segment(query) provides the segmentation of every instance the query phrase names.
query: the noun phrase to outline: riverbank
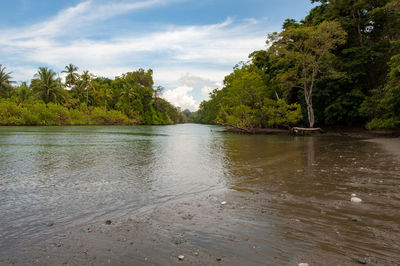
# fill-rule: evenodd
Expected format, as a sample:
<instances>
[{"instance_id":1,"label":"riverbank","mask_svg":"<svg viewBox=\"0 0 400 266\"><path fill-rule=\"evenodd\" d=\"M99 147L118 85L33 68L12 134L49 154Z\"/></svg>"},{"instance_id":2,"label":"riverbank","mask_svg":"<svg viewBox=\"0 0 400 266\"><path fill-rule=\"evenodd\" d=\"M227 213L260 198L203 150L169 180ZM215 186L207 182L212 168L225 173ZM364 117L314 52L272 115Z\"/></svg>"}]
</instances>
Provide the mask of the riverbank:
<instances>
[{"instance_id":1,"label":"riverbank","mask_svg":"<svg viewBox=\"0 0 400 266\"><path fill-rule=\"evenodd\" d=\"M400 137L400 129L390 130L368 130L363 127L352 127L332 126L327 127L322 127L322 132L318 131L314 132L306 132L305 135L312 136L340 136L344 137L365 138L375 138L384 137L388 138L393 137ZM228 126L224 131L237 134L243 134L266 135L290 135L290 129L263 128L242 129Z\"/></svg>"},{"instance_id":2,"label":"riverbank","mask_svg":"<svg viewBox=\"0 0 400 266\"><path fill-rule=\"evenodd\" d=\"M304 137L295 138L285 135L241 135L223 133L223 127L191 124L172 126L21 127L0 128L0 192L2 196L0 212L0 265L235 265L297 265L302 262L312 265L359 265L359 261L374 265L395 265L400 259L399 251L400 197L399 139L389 138L368 141L347 137ZM353 193L363 201L358 203L350 202Z\"/></svg>"}]
</instances>

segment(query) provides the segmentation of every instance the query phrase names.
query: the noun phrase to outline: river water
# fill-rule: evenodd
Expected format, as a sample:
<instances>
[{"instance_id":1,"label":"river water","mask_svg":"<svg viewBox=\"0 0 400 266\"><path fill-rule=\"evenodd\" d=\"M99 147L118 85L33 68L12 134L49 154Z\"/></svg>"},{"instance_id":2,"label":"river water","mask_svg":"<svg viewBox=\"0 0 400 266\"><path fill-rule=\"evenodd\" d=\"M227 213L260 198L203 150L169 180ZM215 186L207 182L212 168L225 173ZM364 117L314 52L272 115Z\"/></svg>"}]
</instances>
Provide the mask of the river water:
<instances>
[{"instance_id":1,"label":"river water","mask_svg":"<svg viewBox=\"0 0 400 266\"><path fill-rule=\"evenodd\" d=\"M97 265L120 264L133 265L215 264L236 265L296 265L302 261L313 265L347 265L365 263L376 265L400 265L400 138L368 140L333 136L301 137L258 135L237 135L224 132L222 127L190 124L169 126L91 126L69 127L0 127L0 264ZM360 204L350 202L352 192L363 200ZM184 260L178 260L177 255L185 255Z\"/></svg>"}]
</instances>

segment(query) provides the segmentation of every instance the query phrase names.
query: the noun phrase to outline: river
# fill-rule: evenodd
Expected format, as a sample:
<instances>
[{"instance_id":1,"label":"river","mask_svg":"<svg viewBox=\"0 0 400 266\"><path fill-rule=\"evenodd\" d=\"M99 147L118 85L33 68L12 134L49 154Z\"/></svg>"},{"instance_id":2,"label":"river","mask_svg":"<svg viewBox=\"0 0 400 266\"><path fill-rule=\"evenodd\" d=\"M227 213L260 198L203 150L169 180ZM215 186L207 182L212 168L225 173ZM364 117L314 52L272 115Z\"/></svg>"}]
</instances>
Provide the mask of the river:
<instances>
[{"instance_id":1,"label":"river","mask_svg":"<svg viewBox=\"0 0 400 266\"><path fill-rule=\"evenodd\" d=\"M270 265L296 265L301 262L317 265L349 265L363 263L374 265L398 265L400 261L400 138L364 140L362 139L330 136L302 137L264 135L239 135L223 132L223 127L191 124L168 126L100 126L58 127L0 127L0 264L75 265L173 265L177 264ZM363 199L361 203L349 202L352 193ZM183 254L183 261L177 258Z\"/></svg>"}]
</instances>

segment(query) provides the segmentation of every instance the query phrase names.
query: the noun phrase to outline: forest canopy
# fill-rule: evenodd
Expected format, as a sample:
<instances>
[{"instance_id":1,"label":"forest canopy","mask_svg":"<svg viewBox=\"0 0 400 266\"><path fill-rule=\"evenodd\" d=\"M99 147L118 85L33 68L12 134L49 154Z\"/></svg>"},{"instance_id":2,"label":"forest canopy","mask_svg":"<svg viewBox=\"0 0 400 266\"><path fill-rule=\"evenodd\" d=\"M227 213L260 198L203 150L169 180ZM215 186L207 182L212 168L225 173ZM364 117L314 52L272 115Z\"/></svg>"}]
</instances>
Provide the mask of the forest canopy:
<instances>
[{"instance_id":1,"label":"forest canopy","mask_svg":"<svg viewBox=\"0 0 400 266\"><path fill-rule=\"evenodd\" d=\"M286 127L297 124L311 127L331 125L365 125L368 129L385 128L399 128L400 121L400 2L396 0L311 0L317 4L301 22L289 18L284 22L281 33L269 34L266 43L267 49L255 51L249 55L249 61L235 66L233 72L225 78L223 88L212 92L209 100L201 103L199 111L192 115L192 119L201 123L213 123L229 125L241 128L264 127ZM276 107L280 106L280 115L276 116Z\"/></svg>"}]
</instances>

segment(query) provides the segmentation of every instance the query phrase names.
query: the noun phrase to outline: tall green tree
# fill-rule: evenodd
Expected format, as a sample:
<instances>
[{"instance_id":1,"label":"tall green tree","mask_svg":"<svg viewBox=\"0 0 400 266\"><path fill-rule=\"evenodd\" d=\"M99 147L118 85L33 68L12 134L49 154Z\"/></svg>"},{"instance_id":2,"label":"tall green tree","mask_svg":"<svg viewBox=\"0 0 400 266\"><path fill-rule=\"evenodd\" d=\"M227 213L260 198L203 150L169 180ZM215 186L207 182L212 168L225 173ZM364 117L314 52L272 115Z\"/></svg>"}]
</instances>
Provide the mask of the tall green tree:
<instances>
[{"instance_id":1,"label":"tall green tree","mask_svg":"<svg viewBox=\"0 0 400 266\"><path fill-rule=\"evenodd\" d=\"M92 81L95 76L87 70L85 70L80 76L80 80L78 85L80 88L80 90L85 92L86 96L86 104L88 107L89 101L89 90L91 90L94 92L96 89Z\"/></svg>"},{"instance_id":2,"label":"tall green tree","mask_svg":"<svg viewBox=\"0 0 400 266\"><path fill-rule=\"evenodd\" d=\"M104 111L107 111L107 105L108 101L112 99L112 93L111 89L108 84L99 84L98 86L97 95L98 100L103 102L104 106Z\"/></svg>"},{"instance_id":3,"label":"tall green tree","mask_svg":"<svg viewBox=\"0 0 400 266\"><path fill-rule=\"evenodd\" d=\"M264 95L266 88L261 76L261 73L248 64L241 67L236 66L233 72L225 78L224 83L227 89L226 94L221 100L219 115L217 120L223 124L225 123L231 125L241 128L262 127L262 121L264 120L264 116L261 110L263 105Z\"/></svg>"},{"instance_id":4,"label":"tall green tree","mask_svg":"<svg viewBox=\"0 0 400 266\"><path fill-rule=\"evenodd\" d=\"M66 73L67 75L65 80L65 84L69 87L71 88L76 84L79 79L79 75L77 72L79 68L76 66L72 64L68 64L70 65L65 66L65 70L62 71L62 73Z\"/></svg>"},{"instance_id":5,"label":"tall green tree","mask_svg":"<svg viewBox=\"0 0 400 266\"><path fill-rule=\"evenodd\" d=\"M267 86L263 69L253 64L236 65L234 71L224 79L224 87L220 90L214 90L210 95L210 100L204 101L200 104L200 108L196 115L196 120L205 123L215 123L234 127L247 131L254 128L275 127L288 127L298 122L302 117L301 112L301 108L299 104L287 104L284 99L279 99L276 92L273 87Z\"/></svg>"},{"instance_id":6,"label":"tall green tree","mask_svg":"<svg viewBox=\"0 0 400 266\"><path fill-rule=\"evenodd\" d=\"M326 77L332 78L342 76L335 70L333 62L336 56L331 52L341 45L345 43L346 32L341 27L339 23L334 21L328 22L323 22L316 26L309 26L289 27L278 35L274 35L270 36L269 40L272 44L269 50L270 54L274 56L281 66L281 68L276 76L276 81L289 90L294 87L302 88L307 108L309 127L314 127L315 122L315 118L313 106L313 92L317 83L321 78Z\"/></svg>"},{"instance_id":7,"label":"tall green tree","mask_svg":"<svg viewBox=\"0 0 400 266\"><path fill-rule=\"evenodd\" d=\"M302 23L309 25L318 25L324 21L338 21L347 34L347 43L333 52L338 58L338 66L341 72L346 73L344 77L337 80L323 80L317 86L315 97L316 108L319 112L317 118L320 123L333 124L362 124L366 122L366 117L359 111L362 103L375 93L381 90L386 81L389 68L387 62L397 53L393 48L393 43L400 38L400 2L396 0L317 0L320 4L311 10Z\"/></svg>"},{"instance_id":8,"label":"tall green tree","mask_svg":"<svg viewBox=\"0 0 400 266\"><path fill-rule=\"evenodd\" d=\"M31 87L33 91L39 95L39 96L46 104L50 102L55 102L53 103L61 102L64 96L64 92L62 87L60 78L57 78L57 74L52 70L45 67L40 67L38 71L34 76L34 78L31 83Z\"/></svg>"},{"instance_id":9,"label":"tall green tree","mask_svg":"<svg viewBox=\"0 0 400 266\"><path fill-rule=\"evenodd\" d=\"M123 100L123 101L127 103L127 112L132 112L132 101L139 96L135 91L135 90L129 83L125 81L122 85L121 96Z\"/></svg>"},{"instance_id":10,"label":"tall green tree","mask_svg":"<svg viewBox=\"0 0 400 266\"><path fill-rule=\"evenodd\" d=\"M391 61L389 62L390 70L386 84L382 87L374 90L372 96L368 97L359 110L371 120L367 125L367 128L371 129L388 128L395 128L400 126L400 54L399 54L392 57Z\"/></svg>"}]
</instances>

